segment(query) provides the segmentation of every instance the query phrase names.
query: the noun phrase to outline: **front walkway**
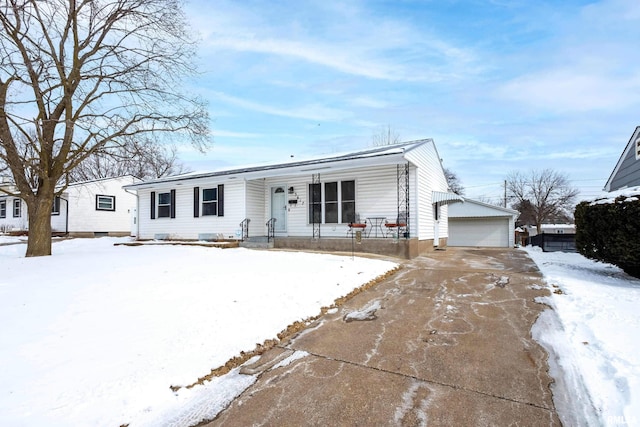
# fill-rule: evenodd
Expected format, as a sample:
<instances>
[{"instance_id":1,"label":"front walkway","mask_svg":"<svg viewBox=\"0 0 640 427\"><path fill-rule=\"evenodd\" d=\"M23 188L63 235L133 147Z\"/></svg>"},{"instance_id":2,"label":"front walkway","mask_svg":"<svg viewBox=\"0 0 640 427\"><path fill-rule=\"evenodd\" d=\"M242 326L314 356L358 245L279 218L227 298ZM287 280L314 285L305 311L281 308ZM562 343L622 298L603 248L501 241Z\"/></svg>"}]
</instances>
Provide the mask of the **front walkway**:
<instances>
[{"instance_id":1,"label":"front walkway","mask_svg":"<svg viewBox=\"0 0 640 427\"><path fill-rule=\"evenodd\" d=\"M248 373L259 373L259 378L208 426L285 425L414 426L493 425L560 426L553 404L545 352L530 336L531 326L545 306L535 303L533 299L549 292L539 287L541 275L524 251L510 249L450 248L408 261L397 274L353 298L334 313L326 315L290 341L265 353L254 365L243 368Z\"/></svg>"}]
</instances>

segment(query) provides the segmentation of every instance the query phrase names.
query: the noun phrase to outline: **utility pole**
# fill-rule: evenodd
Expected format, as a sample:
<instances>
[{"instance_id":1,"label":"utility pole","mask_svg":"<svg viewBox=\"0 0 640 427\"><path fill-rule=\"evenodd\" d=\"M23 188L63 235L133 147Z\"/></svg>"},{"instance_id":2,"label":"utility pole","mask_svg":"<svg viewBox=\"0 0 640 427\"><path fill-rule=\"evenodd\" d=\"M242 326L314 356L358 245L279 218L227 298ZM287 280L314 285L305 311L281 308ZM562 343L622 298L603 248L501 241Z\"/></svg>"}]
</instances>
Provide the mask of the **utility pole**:
<instances>
[{"instance_id":1,"label":"utility pole","mask_svg":"<svg viewBox=\"0 0 640 427\"><path fill-rule=\"evenodd\" d=\"M508 207L507 206L507 182L508 181L504 180L504 208Z\"/></svg>"}]
</instances>

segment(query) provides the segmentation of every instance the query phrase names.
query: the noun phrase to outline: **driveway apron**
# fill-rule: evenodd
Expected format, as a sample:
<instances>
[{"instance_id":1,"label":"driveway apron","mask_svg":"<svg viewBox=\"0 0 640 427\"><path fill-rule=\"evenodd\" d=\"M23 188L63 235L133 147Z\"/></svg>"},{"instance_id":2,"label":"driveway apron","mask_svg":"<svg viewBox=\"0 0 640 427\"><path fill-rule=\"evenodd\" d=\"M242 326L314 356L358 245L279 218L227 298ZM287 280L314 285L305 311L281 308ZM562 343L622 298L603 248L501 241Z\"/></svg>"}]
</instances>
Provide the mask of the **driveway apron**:
<instances>
[{"instance_id":1,"label":"driveway apron","mask_svg":"<svg viewBox=\"0 0 640 427\"><path fill-rule=\"evenodd\" d=\"M531 337L530 330L540 312L546 308L533 300L549 292L541 287L541 275L524 251L513 249L448 248L404 263L400 271L372 288L357 295L331 314L325 315L297 336L264 354L257 362L243 368L243 372L258 375L258 379L209 425L250 426L318 425L371 426L560 426L553 404L545 352Z\"/></svg>"}]
</instances>

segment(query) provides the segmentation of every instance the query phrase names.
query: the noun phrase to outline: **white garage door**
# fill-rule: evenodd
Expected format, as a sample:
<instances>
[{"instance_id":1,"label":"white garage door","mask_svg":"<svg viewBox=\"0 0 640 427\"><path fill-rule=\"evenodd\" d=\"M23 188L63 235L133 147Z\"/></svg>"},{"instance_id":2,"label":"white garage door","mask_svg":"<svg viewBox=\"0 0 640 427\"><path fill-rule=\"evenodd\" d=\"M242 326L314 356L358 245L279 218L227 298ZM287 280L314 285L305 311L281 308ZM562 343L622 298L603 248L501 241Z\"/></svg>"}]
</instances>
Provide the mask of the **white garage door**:
<instances>
[{"instance_id":1,"label":"white garage door","mask_svg":"<svg viewBox=\"0 0 640 427\"><path fill-rule=\"evenodd\" d=\"M509 219L501 218L484 218L480 219L460 218L449 218L449 231L448 246L495 247L509 247Z\"/></svg>"}]
</instances>

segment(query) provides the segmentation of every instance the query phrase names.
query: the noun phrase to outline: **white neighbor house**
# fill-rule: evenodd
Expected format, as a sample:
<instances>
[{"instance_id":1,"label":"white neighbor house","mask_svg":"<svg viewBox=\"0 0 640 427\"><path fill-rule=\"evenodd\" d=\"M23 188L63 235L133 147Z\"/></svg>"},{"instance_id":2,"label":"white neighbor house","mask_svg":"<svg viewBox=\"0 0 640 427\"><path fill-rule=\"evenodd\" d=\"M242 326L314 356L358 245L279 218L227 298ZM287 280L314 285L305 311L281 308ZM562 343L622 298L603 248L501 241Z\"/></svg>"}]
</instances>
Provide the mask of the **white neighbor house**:
<instances>
[{"instance_id":1,"label":"white neighbor house","mask_svg":"<svg viewBox=\"0 0 640 427\"><path fill-rule=\"evenodd\" d=\"M140 180L132 176L123 176L74 183L70 184L60 197L56 197L51 215L52 232L78 237L96 237L105 235L118 236L129 236L134 229L136 198L134 194L123 189L124 185L140 182ZM6 231L28 231L28 215L26 203L18 197L6 195L0 195L0 228Z\"/></svg>"},{"instance_id":2,"label":"white neighbor house","mask_svg":"<svg viewBox=\"0 0 640 427\"><path fill-rule=\"evenodd\" d=\"M182 175L128 185L124 188L136 191L138 196L138 226L137 235L139 239L188 239L193 240L230 239L237 240L268 235L267 222L274 217L275 247L331 250L344 250L392 254L405 257L413 257L435 246L446 245L448 235L447 204L462 201L461 197L449 192L442 165L433 140L426 139L307 160ZM367 223L361 242L354 246L349 229L349 222ZM392 234L385 222L406 222L406 228ZM240 223L249 224L245 231Z\"/></svg>"}]
</instances>

